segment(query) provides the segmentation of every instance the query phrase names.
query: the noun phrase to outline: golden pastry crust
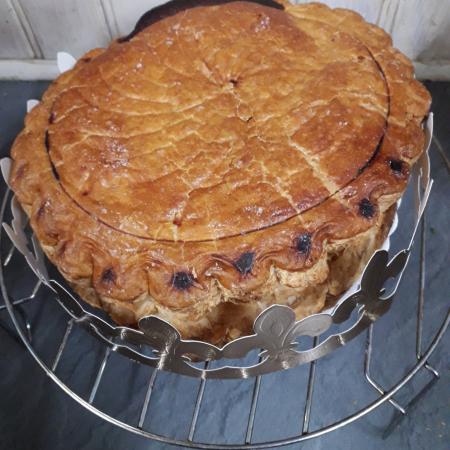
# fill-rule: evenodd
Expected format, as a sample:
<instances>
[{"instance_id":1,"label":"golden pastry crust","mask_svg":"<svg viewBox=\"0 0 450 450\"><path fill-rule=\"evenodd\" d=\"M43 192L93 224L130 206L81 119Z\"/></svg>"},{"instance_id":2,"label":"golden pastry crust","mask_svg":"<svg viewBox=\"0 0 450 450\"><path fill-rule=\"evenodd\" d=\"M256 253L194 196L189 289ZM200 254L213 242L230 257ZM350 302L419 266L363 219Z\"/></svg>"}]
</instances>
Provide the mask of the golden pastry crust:
<instances>
[{"instance_id":1,"label":"golden pastry crust","mask_svg":"<svg viewBox=\"0 0 450 450\"><path fill-rule=\"evenodd\" d=\"M134 324L145 315L156 314L176 325L185 338L203 336L215 342L247 332L251 322L263 308L274 302L294 305L298 318L322 309L327 295L336 296L348 287L385 236L395 203L405 189L411 164L420 156L424 146L423 120L430 107L430 95L414 77L411 62L393 47L388 35L353 12L317 4L293 5L284 2L284 11L248 2L231 2L219 5L194 7L154 22L126 40L115 41L106 49L94 49L52 84L37 107L26 116L25 128L13 144L11 185L47 255L85 300L108 311L119 324Z\"/></svg>"}]
</instances>

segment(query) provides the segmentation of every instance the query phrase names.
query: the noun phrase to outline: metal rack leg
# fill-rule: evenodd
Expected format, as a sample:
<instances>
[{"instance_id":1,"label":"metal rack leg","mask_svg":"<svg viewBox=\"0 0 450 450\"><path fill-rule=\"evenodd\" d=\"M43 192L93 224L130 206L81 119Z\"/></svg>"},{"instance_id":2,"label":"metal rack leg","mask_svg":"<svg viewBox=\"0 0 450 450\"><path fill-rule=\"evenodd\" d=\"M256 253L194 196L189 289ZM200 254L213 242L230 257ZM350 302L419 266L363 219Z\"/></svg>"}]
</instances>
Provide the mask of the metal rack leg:
<instances>
[{"instance_id":1,"label":"metal rack leg","mask_svg":"<svg viewBox=\"0 0 450 450\"><path fill-rule=\"evenodd\" d=\"M42 285L41 279L40 281L39 279L34 287L32 292L30 296L22 300L26 301L24 300L29 300L34 299L37 293Z\"/></svg>"},{"instance_id":2,"label":"metal rack leg","mask_svg":"<svg viewBox=\"0 0 450 450\"><path fill-rule=\"evenodd\" d=\"M192 443L194 436L196 427L200 409L206 385L206 379L202 379L200 383L199 389L197 395L194 411L192 419L188 436L188 441ZM210 362L206 360L204 367L205 370L207 370Z\"/></svg>"},{"instance_id":3,"label":"metal rack leg","mask_svg":"<svg viewBox=\"0 0 450 450\"><path fill-rule=\"evenodd\" d=\"M433 136L433 142L434 142L439 153L446 166L449 173L450 173L450 161L446 154L444 148L439 140L436 136Z\"/></svg>"},{"instance_id":4,"label":"metal rack leg","mask_svg":"<svg viewBox=\"0 0 450 450\"><path fill-rule=\"evenodd\" d=\"M412 408L416 405L419 401L432 387L439 379L434 376L431 381L426 384L406 406L409 414ZM383 433L382 438L385 439L391 435L392 433L402 421L405 415L401 414L397 414L386 428Z\"/></svg>"},{"instance_id":5,"label":"metal rack leg","mask_svg":"<svg viewBox=\"0 0 450 450\"><path fill-rule=\"evenodd\" d=\"M16 300L11 303L12 305L18 313L22 320L25 326L26 336L29 342L32 342L32 337L31 324L25 311L19 306L33 299L36 295L38 291L41 286L41 282L39 279L34 287L32 292L29 296L21 298ZM14 339L16 338L11 331L7 327L3 326L1 327ZM2 304L4 305L0 305L0 312L6 309L6 304Z\"/></svg>"},{"instance_id":6,"label":"metal rack leg","mask_svg":"<svg viewBox=\"0 0 450 450\"><path fill-rule=\"evenodd\" d=\"M366 348L364 364L364 371L365 377L368 383L378 391L381 395L385 395L385 391L372 377L370 371L370 367L372 352L373 326L373 323L368 327L367 333ZM389 399L389 403L397 409L402 415L406 415L406 410L397 402L393 398Z\"/></svg>"},{"instance_id":7,"label":"metal rack leg","mask_svg":"<svg viewBox=\"0 0 450 450\"><path fill-rule=\"evenodd\" d=\"M310 364L310 367L308 379L307 393L304 414L303 419L302 430L302 434L308 433L311 414L312 401L313 397L315 379L316 365L316 361L312 361ZM316 335L313 340L312 348L316 347L319 343L319 339Z\"/></svg>"},{"instance_id":8,"label":"metal rack leg","mask_svg":"<svg viewBox=\"0 0 450 450\"><path fill-rule=\"evenodd\" d=\"M424 212L421 224L420 237L420 254L419 275L418 298L417 315L416 338L416 357L417 361L421 361L423 356L422 351L423 321L424 315L425 293L426 249L426 217ZM423 367L427 369L432 375L433 377L413 398L407 405L408 410L412 408L431 388L436 383L439 378L439 372L426 361ZM388 437L401 421L402 417L394 417L394 418L386 429L383 435L384 439Z\"/></svg>"},{"instance_id":9,"label":"metal rack leg","mask_svg":"<svg viewBox=\"0 0 450 450\"><path fill-rule=\"evenodd\" d=\"M14 306L16 306L26 302L30 300L30 298L28 297L24 298L22 298L12 302L11 304ZM0 305L0 311L6 310L6 305L4 304L5 305Z\"/></svg>"},{"instance_id":10,"label":"metal rack leg","mask_svg":"<svg viewBox=\"0 0 450 450\"><path fill-rule=\"evenodd\" d=\"M138 424L138 428L142 430L145 420L147 413L148 408L153 390L154 385L156 381L157 376L159 372L159 369L153 369L149 382L146 394L143 405L141 411Z\"/></svg>"},{"instance_id":11,"label":"metal rack leg","mask_svg":"<svg viewBox=\"0 0 450 450\"><path fill-rule=\"evenodd\" d=\"M61 357L68 340L70 334L73 327L74 321L74 319L70 319L67 324L67 325L63 338L59 347L52 366L52 371L55 372L59 363Z\"/></svg>"},{"instance_id":12,"label":"metal rack leg","mask_svg":"<svg viewBox=\"0 0 450 450\"><path fill-rule=\"evenodd\" d=\"M425 296L425 290L426 250L426 213L424 212L421 224L420 254L419 279L418 305L417 312L416 342L416 357L418 361L422 358L422 346L423 324ZM424 366L428 371L432 373L434 377L439 378L439 372L427 362L426 362Z\"/></svg>"},{"instance_id":13,"label":"metal rack leg","mask_svg":"<svg viewBox=\"0 0 450 450\"><path fill-rule=\"evenodd\" d=\"M252 439L254 425L256 414L257 405L260 391L261 381L262 380L261 376L257 376L255 380L251 404L249 417L247 427L245 440L245 444L250 444Z\"/></svg>"},{"instance_id":14,"label":"metal rack leg","mask_svg":"<svg viewBox=\"0 0 450 450\"><path fill-rule=\"evenodd\" d=\"M3 264L5 268L8 265L11 260L15 250L15 247L12 243L10 249L8 252Z\"/></svg>"},{"instance_id":15,"label":"metal rack leg","mask_svg":"<svg viewBox=\"0 0 450 450\"><path fill-rule=\"evenodd\" d=\"M21 298L12 302L12 305L15 306L20 305L29 301L30 300L34 299L42 284L39 280L34 287L32 292L29 296ZM6 309L6 305L4 304L5 305L0 305L0 311Z\"/></svg>"},{"instance_id":16,"label":"metal rack leg","mask_svg":"<svg viewBox=\"0 0 450 450\"><path fill-rule=\"evenodd\" d=\"M421 224L420 235L420 252L419 275L418 298L416 336L416 357L417 361L421 361L422 357L422 347L423 325L424 314L425 294L426 255L426 217L424 212ZM410 401L406 407L409 410L415 406L419 401L431 388L437 381L440 377L439 372L426 361L423 367L424 367L432 374L432 378ZM383 434L383 439L385 439L395 430L402 420L402 416L395 416Z\"/></svg>"},{"instance_id":17,"label":"metal rack leg","mask_svg":"<svg viewBox=\"0 0 450 450\"><path fill-rule=\"evenodd\" d=\"M107 347L104 353L104 356L100 365L92 388L89 397L89 401L88 399L89 404L92 404L94 400L99 386L107 363L110 355L111 353L111 348Z\"/></svg>"}]
</instances>

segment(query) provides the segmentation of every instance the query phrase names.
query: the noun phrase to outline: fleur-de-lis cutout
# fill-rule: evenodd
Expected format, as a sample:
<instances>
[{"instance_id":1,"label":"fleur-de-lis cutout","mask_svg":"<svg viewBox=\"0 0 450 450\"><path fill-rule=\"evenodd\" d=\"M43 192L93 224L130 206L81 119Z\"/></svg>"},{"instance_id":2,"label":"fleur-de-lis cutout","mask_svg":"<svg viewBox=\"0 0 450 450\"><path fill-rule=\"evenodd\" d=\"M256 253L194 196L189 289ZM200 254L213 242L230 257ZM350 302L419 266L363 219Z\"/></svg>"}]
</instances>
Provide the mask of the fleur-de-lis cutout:
<instances>
[{"instance_id":1,"label":"fleur-de-lis cutout","mask_svg":"<svg viewBox=\"0 0 450 450\"><path fill-rule=\"evenodd\" d=\"M178 356L179 352L179 346L181 342L181 337L178 331L168 323L154 316L149 316L139 320L139 329L144 333L146 344L153 348L156 355L165 361L162 362L169 365L172 359Z\"/></svg>"},{"instance_id":2,"label":"fleur-de-lis cutout","mask_svg":"<svg viewBox=\"0 0 450 450\"><path fill-rule=\"evenodd\" d=\"M256 319L254 327L258 344L263 350L260 355L264 358L278 358L285 357L287 353L294 351L298 344L295 339L300 336L316 336L321 334L327 330L332 324L331 316L328 314L317 314L296 322L295 312L289 307L281 305L274 305L266 310Z\"/></svg>"},{"instance_id":3,"label":"fleur-de-lis cutout","mask_svg":"<svg viewBox=\"0 0 450 450\"><path fill-rule=\"evenodd\" d=\"M292 328L295 324L295 315L292 309L279 305L274 305L263 313L255 320L254 329L255 333L260 339L261 345L269 355L274 356L279 352L283 350L288 350L293 347L290 342L286 342L286 338Z\"/></svg>"},{"instance_id":4,"label":"fleur-de-lis cutout","mask_svg":"<svg viewBox=\"0 0 450 450\"><path fill-rule=\"evenodd\" d=\"M376 252L370 260L362 277L360 290L358 294L358 303L365 306L364 310L366 314L373 315L377 317L384 313L386 308L389 308L399 282L399 278L395 287L388 296L383 297L385 284L388 279L396 277L403 272L409 258L409 251L405 250L400 252L389 262L389 257L388 252L382 250Z\"/></svg>"},{"instance_id":5,"label":"fleur-de-lis cutout","mask_svg":"<svg viewBox=\"0 0 450 450\"><path fill-rule=\"evenodd\" d=\"M182 362L190 362L192 356L201 361L218 359L222 357L222 351L217 347L211 344L200 341L196 341L182 340L180 333L171 325L167 322L155 316L149 316L139 320L139 328L144 334L145 343L154 349L154 353L160 358L159 367L170 367L174 364Z\"/></svg>"}]
</instances>

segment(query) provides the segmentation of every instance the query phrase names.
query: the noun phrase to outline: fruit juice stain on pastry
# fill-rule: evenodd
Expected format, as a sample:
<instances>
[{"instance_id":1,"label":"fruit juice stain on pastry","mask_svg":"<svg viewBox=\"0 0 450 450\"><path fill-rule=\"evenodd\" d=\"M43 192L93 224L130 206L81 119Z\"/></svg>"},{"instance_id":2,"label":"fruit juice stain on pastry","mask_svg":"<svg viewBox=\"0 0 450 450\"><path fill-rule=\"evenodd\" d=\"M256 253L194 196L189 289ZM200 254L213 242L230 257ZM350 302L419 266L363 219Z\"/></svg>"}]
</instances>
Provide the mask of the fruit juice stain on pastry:
<instances>
[{"instance_id":1,"label":"fruit juice stain on pastry","mask_svg":"<svg viewBox=\"0 0 450 450\"><path fill-rule=\"evenodd\" d=\"M27 115L24 131L18 137L12 149L13 165L11 184L47 256L84 300L108 311L116 323L134 325L145 315L155 314L175 325L183 336L201 338L220 343L250 331L253 320L266 306L291 303L298 318L320 311L327 296L337 296L350 285L385 238L398 199L406 187L410 167L423 151L424 137L422 122L429 110L430 98L423 86L414 79L411 62L394 48L388 35L353 12L317 4L291 5L286 2L262 1L199 1L171 2L144 15L133 32L104 49L91 50L49 87L40 104Z\"/></svg>"}]
</instances>

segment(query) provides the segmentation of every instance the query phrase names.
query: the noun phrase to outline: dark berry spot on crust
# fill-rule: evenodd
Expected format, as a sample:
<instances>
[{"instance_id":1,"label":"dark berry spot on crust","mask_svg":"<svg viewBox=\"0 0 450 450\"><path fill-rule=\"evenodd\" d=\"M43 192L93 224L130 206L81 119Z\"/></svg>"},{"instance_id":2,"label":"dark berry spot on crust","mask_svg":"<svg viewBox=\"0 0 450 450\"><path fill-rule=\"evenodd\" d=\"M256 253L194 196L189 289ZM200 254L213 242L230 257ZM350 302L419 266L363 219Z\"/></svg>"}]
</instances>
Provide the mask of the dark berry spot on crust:
<instances>
[{"instance_id":1,"label":"dark berry spot on crust","mask_svg":"<svg viewBox=\"0 0 450 450\"><path fill-rule=\"evenodd\" d=\"M90 62L92 59L91 57L84 57L86 58L82 58L82 61L86 63Z\"/></svg>"},{"instance_id":2,"label":"dark berry spot on crust","mask_svg":"<svg viewBox=\"0 0 450 450\"><path fill-rule=\"evenodd\" d=\"M310 253L311 247L311 234L309 233L305 233L298 236L298 237L296 241L296 248L298 252L302 254L307 255Z\"/></svg>"},{"instance_id":3,"label":"dark berry spot on crust","mask_svg":"<svg viewBox=\"0 0 450 450\"><path fill-rule=\"evenodd\" d=\"M390 159L389 162L390 167L392 171L398 174L401 174L402 172L403 166L403 162L400 160Z\"/></svg>"},{"instance_id":4,"label":"dark berry spot on crust","mask_svg":"<svg viewBox=\"0 0 450 450\"><path fill-rule=\"evenodd\" d=\"M111 268L109 268L104 270L101 276L101 279L102 283L109 284L111 284L115 282L117 277L115 271Z\"/></svg>"},{"instance_id":5,"label":"dark berry spot on crust","mask_svg":"<svg viewBox=\"0 0 450 450\"><path fill-rule=\"evenodd\" d=\"M255 253L251 252L247 252L243 254L234 262L234 266L240 273L244 275L249 274L252 270L254 262L254 259Z\"/></svg>"},{"instance_id":6,"label":"dark berry spot on crust","mask_svg":"<svg viewBox=\"0 0 450 450\"><path fill-rule=\"evenodd\" d=\"M369 199L365 198L364 198L360 201L359 206L359 213L364 217L368 219L372 218L374 216L375 212L375 207Z\"/></svg>"},{"instance_id":7,"label":"dark berry spot on crust","mask_svg":"<svg viewBox=\"0 0 450 450\"><path fill-rule=\"evenodd\" d=\"M229 80L231 84L235 87L238 85L239 81L238 79L231 79Z\"/></svg>"},{"instance_id":8,"label":"dark berry spot on crust","mask_svg":"<svg viewBox=\"0 0 450 450\"><path fill-rule=\"evenodd\" d=\"M57 115L53 112L52 111L49 117L49 124L53 124L55 120L56 116Z\"/></svg>"},{"instance_id":9,"label":"dark berry spot on crust","mask_svg":"<svg viewBox=\"0 0 450 450\"><path fill-rule=\"evenodd\" d=\"M172 286L178 290L186 290L190 288L193 284L194 283L194 279L192 275L188 272L180 271L181 272L176 272L173 276L171 282Z\"/></svg>"}]
</instances>

